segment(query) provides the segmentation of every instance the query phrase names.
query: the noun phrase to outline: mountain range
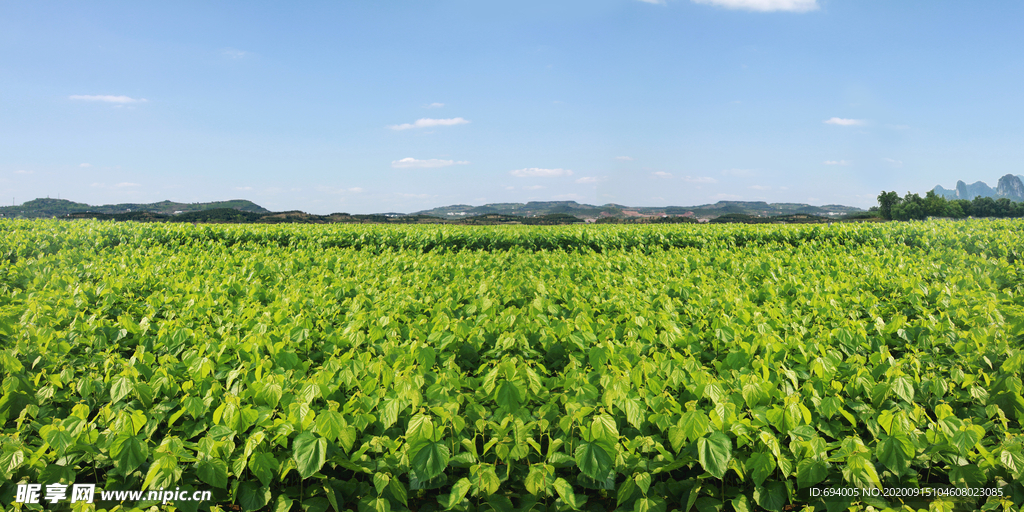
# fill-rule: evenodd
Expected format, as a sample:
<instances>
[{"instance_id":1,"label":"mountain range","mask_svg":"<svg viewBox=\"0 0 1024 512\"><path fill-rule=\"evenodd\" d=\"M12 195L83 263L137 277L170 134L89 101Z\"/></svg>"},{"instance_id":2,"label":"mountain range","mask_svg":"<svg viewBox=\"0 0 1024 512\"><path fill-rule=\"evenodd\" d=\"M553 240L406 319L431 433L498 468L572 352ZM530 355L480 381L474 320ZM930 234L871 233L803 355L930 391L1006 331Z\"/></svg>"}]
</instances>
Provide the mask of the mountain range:
<instances>
[{"instance_id":1,"label":"mountain range","mask_svg":"<svg viewBox=\"0 0 1024 512\"><path fill-rule=\"evenodd\" d=\"M670 217L714 218L730 214L739 214L757 217L769 217L789 215L811 215L834 218L865 211L859 208L840 205L813 206L801 203L780 203L725 201L695 206L634 207L617 204L607 204L599 206L578 203L574 201L559 201L516 203L496 203L477 206L463 204L440 207L408 214L390 213L351 216L346 213L318 216L296 211L274 213L248 200L237 200L202 203L181 203L166 201L145 204L130 203L96 206L60 199L40 198L15 206L0 207L0 217L42 218L67 217L83 218L97 213L98 217L115 216L122 220L158 220L152 216L193 217L200 212L218 211L217 216L225 216L223 210L245 212L245 221L267 217L263 220L292 221L298 218L315 217L320 221L329 222L347 221L346 216L372 222L377 217L396 220L400 217L434 217L447 222L485 215L528 217L541 217L553 215L569 215L582 219L599 219L604 218L641 220L645 218Z\"/></svg>"},{"instance_id":2,"label":"mountain range","mask_svg":"<svg viewBox=\"0 0 1024 512\"><path fill-rule=\"evenodd\" d=\"M757 216L772 216L802 214L825 216L841 216L865 211L859 208L840 205L813 206L801 203L777 203L734 201L720 201L716 203L692 206L634 207L611 203L599 206L578 203L574 201L547 201L545 202L511 203L495 203L478 206L462 204L440 207L416 212L410 215L424 215L450 219L465 216L474 216L491 214L525 216L527 217L556 214L567 214L582 218L591 218L598 219L604 217L626 218L635 217L690 216L698 218L712 218L728 214L741 214Z\"/></svg>"},{"instance_id":3,"label":"mountain range","mask_svg":"<svg viewBox=\"0 0 1024 512\"><path fill-rule=\"evenodd\" d=\"M987 197L995 199L1006 198L1016 202L1024 202L1024 176L1007 174L999 179L995 188L989 187L986 183L979 181L972 184L967 184L962 180L957 182L954 189L945 189L940 185L936 185L933 190L936 195L949 199L961 199L972 200L977 197Z\"/></svg>"},{"instance_id":4,"label":"mountain range","mask_svg":"<svg viewBox=\"0 0 1024 512\"><path fill-rule=\"evenodd\" d=\"M270 213L270 211L248 200L240 200L220 201L204 203L181 203L169 201L163 201L155 203L128 203L94 206L62 199L38 198L16 206L0 207L0 216L5 217L43 218L61 217L77 213L122 214L136 212L142 212L166 215L171 215L225 208L256 213Z\"/></svg>"}]
</instances>

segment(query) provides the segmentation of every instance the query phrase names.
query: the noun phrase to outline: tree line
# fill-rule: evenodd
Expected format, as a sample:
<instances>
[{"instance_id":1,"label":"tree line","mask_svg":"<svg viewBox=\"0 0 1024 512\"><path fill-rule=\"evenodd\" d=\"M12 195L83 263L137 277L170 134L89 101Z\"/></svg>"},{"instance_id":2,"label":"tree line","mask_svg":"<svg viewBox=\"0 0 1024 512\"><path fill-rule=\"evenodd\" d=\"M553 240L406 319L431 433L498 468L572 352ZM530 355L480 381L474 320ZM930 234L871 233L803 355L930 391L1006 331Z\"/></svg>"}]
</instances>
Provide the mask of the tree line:
<instances>
[{"instance_id":1,"label":"tree line","mask_svg":"<svg viewBox=\"0 0 1024 512\"><path fill-rule=\"evenodd\" d=\"M1024 203L1011 201L1007 198L994 199L990 197L976 197L972 200L961 199L949 200L929 190L924 197L909 192L902 198L894 191L890 192L882 191L878 198L878 212L881 217L888 220L918 220L930 217L962 218L971 217L984 217L1017 218L1024 217Z\"/></svg>"}]
</instances>

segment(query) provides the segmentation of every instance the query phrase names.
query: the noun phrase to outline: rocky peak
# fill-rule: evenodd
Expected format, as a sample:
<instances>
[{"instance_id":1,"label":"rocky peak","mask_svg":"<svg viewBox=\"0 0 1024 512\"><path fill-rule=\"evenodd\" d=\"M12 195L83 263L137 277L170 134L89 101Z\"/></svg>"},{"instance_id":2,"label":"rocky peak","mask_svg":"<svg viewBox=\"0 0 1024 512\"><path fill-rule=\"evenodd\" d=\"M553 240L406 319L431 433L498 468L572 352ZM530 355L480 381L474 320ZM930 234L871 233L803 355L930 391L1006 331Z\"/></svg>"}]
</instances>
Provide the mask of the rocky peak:
<instances>
[{"instance_id":1,"label":"rocky peak","mask_svg":"<svg viewBox=\"0 0 1024 512\"><path fill-rule=\"evenodd\" d=\"M1011 174L1007 174L999 179L996 189L996 195L999 197L1005 197L1017 202L1024 201L1024 184L1019 177Z\"/></svg>"}]
</instances>

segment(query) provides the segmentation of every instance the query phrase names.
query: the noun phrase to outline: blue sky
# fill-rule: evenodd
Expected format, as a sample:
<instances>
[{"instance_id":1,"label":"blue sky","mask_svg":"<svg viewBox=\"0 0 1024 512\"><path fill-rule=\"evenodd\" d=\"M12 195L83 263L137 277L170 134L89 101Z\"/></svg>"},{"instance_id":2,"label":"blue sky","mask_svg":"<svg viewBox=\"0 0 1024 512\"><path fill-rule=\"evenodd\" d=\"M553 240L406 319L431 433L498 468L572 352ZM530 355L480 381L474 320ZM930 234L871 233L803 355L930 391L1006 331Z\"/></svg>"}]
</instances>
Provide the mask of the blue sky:
<instances>
[{"instance_id":1,"label":"blue sky","mask_svg":"<svg viewBox=\"0 0 1024 512\"><path fill-rule=\"evenodd\" d=\"M270 209L331 213L410 212L443 205L556 200L650 206L705 204L724 199L872 206L880 190L924 192L937 184L952 188L956 180L996 182L1003 174L1024 172L1024 30L1024 3L1016 1L730 0L618 0L490 2L426 0L377 2L0 2L0 205L48 196L95 204L170 200L190 202L247 198Z\"/></svg>"}]
</instances>

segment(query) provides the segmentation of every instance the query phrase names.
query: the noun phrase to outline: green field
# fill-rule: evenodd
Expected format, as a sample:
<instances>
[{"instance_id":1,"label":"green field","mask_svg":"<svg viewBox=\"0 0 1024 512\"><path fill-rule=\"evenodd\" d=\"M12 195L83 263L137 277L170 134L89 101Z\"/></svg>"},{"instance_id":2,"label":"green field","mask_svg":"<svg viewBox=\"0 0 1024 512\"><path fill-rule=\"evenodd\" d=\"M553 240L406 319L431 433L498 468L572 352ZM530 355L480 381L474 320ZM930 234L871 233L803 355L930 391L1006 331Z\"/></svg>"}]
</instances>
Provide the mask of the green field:
<instances>
[{"instance_id":1,"label":"green field","mask_svg":"<svg viewBox=\"0 0 1024 512\"><path fill-rule=\"evenodd\" d=\"M1024 505L1024 398L1024 220L815 225L528 226L225 226L2 220L0 224L0 508L42 508L14 503L18 483L95 483L102 489L210 489L215 497L199 509L296 511L596 511L911 510L1020 510ZM814 498L812 492L847 488L950 493L949 488L996 497L901 497ZM98 502L75 509L149 508L153 502ZM159 509L195 510L195 503L177 502Z\"/></svg>"}]
</instances>

